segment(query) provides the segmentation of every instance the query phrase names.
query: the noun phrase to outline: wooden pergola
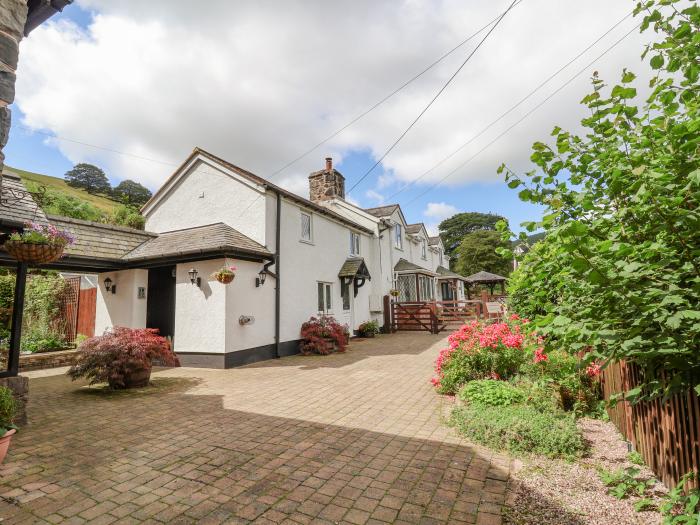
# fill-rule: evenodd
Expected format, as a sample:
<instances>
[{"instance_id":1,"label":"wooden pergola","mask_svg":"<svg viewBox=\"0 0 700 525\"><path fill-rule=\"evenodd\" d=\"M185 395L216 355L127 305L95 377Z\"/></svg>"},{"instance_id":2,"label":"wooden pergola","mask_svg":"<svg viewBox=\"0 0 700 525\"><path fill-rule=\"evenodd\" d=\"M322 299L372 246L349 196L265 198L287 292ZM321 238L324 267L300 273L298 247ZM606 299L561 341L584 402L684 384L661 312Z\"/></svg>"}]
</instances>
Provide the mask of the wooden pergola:
<instances>
[{"instance_id":1,"label":"wooden pergola","mask_svg":"<svg viewBox=\"0 0 700 525\"><path fill-rule=\"evenodd\" d=\"M507 279L506 277L496 274L484 271L481 271L467 277L466 276L467 288L467 296L470 300L470 289L472 285L483 285L489 288L491 295L493 295L495 286L500 284L501 292L505 295L505 283Z\"/></svg>"}]
</instances>

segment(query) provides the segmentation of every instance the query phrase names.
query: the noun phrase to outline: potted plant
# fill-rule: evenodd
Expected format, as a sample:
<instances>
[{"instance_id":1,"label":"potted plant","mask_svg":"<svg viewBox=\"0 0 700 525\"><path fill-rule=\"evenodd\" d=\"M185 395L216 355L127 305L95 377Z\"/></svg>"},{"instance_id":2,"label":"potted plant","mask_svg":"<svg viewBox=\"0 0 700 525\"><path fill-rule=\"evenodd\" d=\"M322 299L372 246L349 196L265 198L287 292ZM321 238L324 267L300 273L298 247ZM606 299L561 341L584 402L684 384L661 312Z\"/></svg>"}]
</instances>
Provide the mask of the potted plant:
<instances>
[{"instance_id":1,"label":"potted plant","mask_svg":"<svg viewBox=\"0 0 700 525\"><path fill-rule=\"evenodd\" d=\"M154 361L165 366L180 366L179 360L172 350L168 340L158 335L158 329L135 329L123 327L114 327L103 335L90 338L82 342L77 349L77 360L67 373L73 380L82 377L88 379L90 384L107 382L112 389L121 389L148 386Z\"/></svg>"},{"instance_id":2,"label":"potted plant","mask_svg":"<svg viewBox=\"0 0 700 525\"><path fill-rule=\"evenodd\" d=\"M48 263L56 260L61 257L66 246L73 244L76 240L69 232L63 231L50 224L46 225L31 222L26 224L23 232L13 232L5 242L4 247L10 256L19 261L35 264Z\"/></svg>"},{"instance_id":3,"label":"potted plant","mask_svg":"<svg viewBox=\"0 0 700 525\"><path fill-rule=\"evenodd\" d=\"M210 275L211 277L220 282L224 284L229 284L234 280L235 276L235 271L238 269L234 266L225 266Z\"/></svg>"},{"instance_id":4,"label":"potted plant","mask_svg":"<svg viewBox=\"0 0 700 525\"><path fill-rule=\"evenodd\" d=\"M344 352L346 348L349 338L348 326L339 324L332 316L323 315L318 317L312 317L302 325L301 332L301 353L307 355L314 353L321 355L327 355L334 352Z\"/></svg>"},{"instance_id":5,"label":"potted plant","mask_svg":"<svg viewBox=\"0 0 700 525\"><path fill-rule=\"evenodd\" d=\"M373 320L369 320L364 322L359 325L358 330L358 335L362 337L371 338L375 337L380 331L379 325L377 321Z\"/></svg>"},{"instance_id":6,"label":"potted plant","mask_svg":"<svg viewBox=\"0 0 700 525\"><path fill-rule=\"evenodd\" d=\"M13 394L12 390L7 387L0 386L0 463L2 463L8 451L12 436L16 433L17 428L13 423L19 408L18 403Z\"/></svg>"}]
</instances>

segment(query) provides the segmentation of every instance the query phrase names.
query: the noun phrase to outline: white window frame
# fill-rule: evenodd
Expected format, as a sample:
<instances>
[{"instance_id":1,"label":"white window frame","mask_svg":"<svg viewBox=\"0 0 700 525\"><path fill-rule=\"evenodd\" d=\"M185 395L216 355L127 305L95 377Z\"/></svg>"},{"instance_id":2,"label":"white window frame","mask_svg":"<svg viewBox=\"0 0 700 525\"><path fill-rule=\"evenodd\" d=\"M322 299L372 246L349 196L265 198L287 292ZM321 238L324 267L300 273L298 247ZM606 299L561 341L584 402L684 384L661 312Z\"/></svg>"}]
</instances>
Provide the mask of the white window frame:
<instances>
[{"instance_id":1,"label":"white window frame","mask_svg":"<svg viewBox=\"0 0 700 525\"><path fill-rule=\"evenodd\" d=\"M403 238L402 225L398 222L394 227L394 247L401 250L403 249Z\"/></svg>"},{"instance_id":2,"label":"white window frame","mask_svg":"<svg viewBox=\"0 0 700 525\"><path fill-rule=\"evenodd\" d=\"M439 265L442 266L443 266L443 253L441 249L439 247L438 249L439 261Z\"/></svg>"},{"instance_id":3,"label":"white window frame","mask_svg":"<svg viewBox=\"0 0 700 525\"><path fill-rule=\"evenodd\" d=\"M312 214L302 210L300 213L300 242L311 243L313 242L313 223ZM309 228L308 229L308 238L304 238L304 217L308 217Z\"/></svg>"},{"instance_id":4,"label":"white window frame","mask_svg":"<svg viewBox=\"0 0 700 525\"><path fill-rule=\"evenodd\" d=\"M317 281L317 306L319 314L328 314L332 313L332 302L333 304L332 295L332 283Z\"/></svg>"},{"instance_id":5,"label":"white window frame","mask_svg":"<svg viewBox=\"0 0 700 525\"><path fill-rule=\"evenodd\" d=\"M427 259L427 243L425 239L421 239L421 256L423 260Z\"/></svg>"},{"instance_id":6,"label":"white window frame","mask_svg":"<svg viewBox=\"0 0 700 525\"><path fill-rule=\"evenodd\" d=\"M356 256L360 255L360 234L352 231L350 231L350 254Z\"/></svg>"}]
</instances>

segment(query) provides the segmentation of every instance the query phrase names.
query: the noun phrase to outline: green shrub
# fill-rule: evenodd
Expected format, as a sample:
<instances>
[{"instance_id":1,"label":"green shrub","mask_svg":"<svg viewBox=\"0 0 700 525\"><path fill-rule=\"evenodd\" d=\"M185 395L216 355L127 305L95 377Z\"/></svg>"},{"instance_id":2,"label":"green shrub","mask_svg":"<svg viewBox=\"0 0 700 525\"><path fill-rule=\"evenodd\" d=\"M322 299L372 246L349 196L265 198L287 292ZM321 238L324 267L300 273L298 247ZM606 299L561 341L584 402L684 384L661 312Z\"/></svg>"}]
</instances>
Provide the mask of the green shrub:
<instances>
[{"instance_id":1,"label":"green shrub","mask_svg":"<svg viewBox=\"0 0 700 525\"><path fill-rule=\"evenodd\" d=\"M552 412L563 409L558 388L550 382L542 381L533 381L524 377L519 377L514 382L515 386L523 393L524 397L523 403L534 408L540 412Z\"/></svg>"},{"instance_id":2,"label":"green shrub","mask_svg":"<svg viewBox=\"0 0 700 525\"><path fill-rule=\"evenodd\" d=\"M524 393L520 390L507 382L495 380L478 380L469 382L460 390L459 395L462 400L471 404L490 406L507 406L519 403L523 401L525 397Z\"/></svg>"},{"instance_id":3,"label":"green shrub","mask_svg":"<svg viewBox=\"0 0 700 525\"><path fill-rule=\"evenodd\" d=\"M659 509L663 517L663 525L695 525L700 523L700 490L696 488L685 491L685 485L696 477L694 473L690 472L683 476L679 482L669 493L664 499Z\"/></svg>"},{"instance_id":4,"label":"green shrub","mask_svg":"<svg viewBox=\"0 0 700 525\"><path fill-rule=\"evenodd\" d=\"M585 443L573 417L561 412L541 412L532 407L525 405L499 406L467 405L454 409L451 418L451 422L461 434L471 441L496 449L516 454L541 454L546 456L571 459L581 456L585 450Z\"/></svg>"},{"instance_id":5,"label":"green shrub","mask_svg":"<svg viewBox=\"0 0 700 525\"><path fill-rule=\"evenodd\" d=\"M107 220L111 224L118 225L143 230L145 226L145 219L136 208L129 206L121 205L111 214Z\"/></svg>"},{"instance_id":6,"label":"green shrub","mask_svg":"<svg viewBox=\"0 0 700 525\"><path fill-rule=\"evenodd\" d=\"M58 215L78 219L93 221L103 221L106 217L105 213L90 203L81 199L50 188L44 187L44 191L40 193L40 204L43 210L49 214ZM32 181L27 181L26 185L29 190L35 193L39 191L40 185Z\"/></svg>"},{"instance_id":7,"label":"green shrub","mask_svg":"<svg viewBox=\"0 0 700 525\"><path fill-rule=\"evenodd\" d=\"M0 436L1 436L10 429L16 428L13 422L19 408L19 403L14 396L12 390L4 386L0 386Z\"/></svg>"}]
</instances>

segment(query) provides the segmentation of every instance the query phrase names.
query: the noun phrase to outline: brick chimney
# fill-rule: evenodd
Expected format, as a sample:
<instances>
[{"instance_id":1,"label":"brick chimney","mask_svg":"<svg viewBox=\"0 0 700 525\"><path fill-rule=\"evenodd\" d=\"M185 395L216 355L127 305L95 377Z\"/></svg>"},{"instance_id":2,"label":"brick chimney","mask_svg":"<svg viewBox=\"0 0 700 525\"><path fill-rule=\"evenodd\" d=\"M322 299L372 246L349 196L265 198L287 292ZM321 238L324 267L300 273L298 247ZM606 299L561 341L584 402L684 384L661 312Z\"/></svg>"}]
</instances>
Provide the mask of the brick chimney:
<instances>
[{"instance_id":1,"label":"brick chimney","mask_svg":"<svg viewBox=\"0 0 700 525\"><path fill-rule=\"evenodd\" d=\"M345 179L343 175L333 168L331 156L325 159L325 169L309 174L310 200L313 202L318 202L345 197Z\"/></svg>"}]
</instances>

